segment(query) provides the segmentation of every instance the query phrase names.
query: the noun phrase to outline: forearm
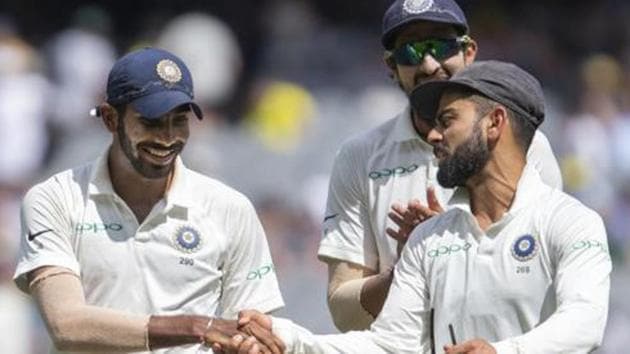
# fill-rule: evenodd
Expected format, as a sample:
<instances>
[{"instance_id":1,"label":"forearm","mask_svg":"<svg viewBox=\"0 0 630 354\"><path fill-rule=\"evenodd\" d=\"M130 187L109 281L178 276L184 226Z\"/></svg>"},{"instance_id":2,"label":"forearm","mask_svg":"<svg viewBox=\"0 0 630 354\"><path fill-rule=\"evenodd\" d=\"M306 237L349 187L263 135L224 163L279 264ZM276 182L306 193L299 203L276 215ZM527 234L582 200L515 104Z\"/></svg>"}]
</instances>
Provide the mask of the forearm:
<instances>
[{"instance_id":1,"label":"forearm","mask_svg":"<svg viewBox=\"0 0 630 354\"><path fill-rule=\"evenodd\" d=\"M360 294L360 302L363 308L370 313L373 317L377 317L379 313L380 313L387 298L393 277L393 271L387 271L387 272L374 275L367 277Z\"/></svg>"},{"instance_id":2,"label":"forearm","mask_svg":"<svg viewBox=\"0 0 630 354\"><path fill-rule=\"evenodd\" d=\"M133 314L121 311L93 306L85 304L80 283L75 274L62 273L40 280L31 287L31 291L37 302L54 344L58 349L66 351L97 351L130 352L203 342L206 334L209 318L204 316L154 316Z\"/></svg>"},{"instance_id":3,"label":"forearm","mask_svg":"<svg viewBox=\"0 0 630 354\"><path fill-rule=\"evenodd\" d=\"M345 262L329 262L329 285L328 302L333 320L337 328L343 332L351 330L361 330L368 329L382 308L391 284L392 273L375 274L370 270Z\"/></svg>"},{"instance_id":4,"label":"forearm","mask_svg":"<svg viewBox=\"0 0 630 354\"><path fill-rule=\"evenodd\" d=\"M333 293L329 295L328 302L332 318L335 325L341 332L346 332L352 330L361 330L368 329L375 318L362 306L360 299L363 287L368 280L367 278L360 278L346 281L335 289Z\"/></svg>"},{"instance_id":5,"label":"forearm","mask_svg":"<svg viewBox=\"0 0 630 354\"><path fill-rule=\"evenodd\" d=\"M355 331L343 334L329 335L316 335L304 328L299 326L288 320L274 317L272 321L273 325L273 333L282 340L286 347L285 353L292 354L331 354L342 353L346 354L357 353L388 353L392 351L378 345L372 338L374 334L369 331Z\"/></svg>"},{"instance_id":6,"label":"forearm","mask_svg":"<svg viewBox=\"0 0 630 354\"><path fill-rule=\"evenodd\" d=\"M587 303L578 304L576 303L557 312L537 327L520 336L509 338L497 343L492 343L499 353L519 354L524 353L544 353L589 352L600 346L605 326L607 308Z\"/></svg>"},{"instance_id":7,"label":"forearm","mask_svg":"<svg viewBox=\"0 0 630 354\"><path fill-rule=\"evenodd\" d=\"M82 306L66 312L62 319L46 321L49 326L51 336L57 349L67 351L100 350L125 352L149 350L203 342L207 324L209 319L203 316L150 316L133 315L90 306Z\"/></svg>"},{"instance_id":8,"label":"forearm","mask_svg":"<svg viewBox=\"0 0 630 354\"><path fill-rule=\"evenodd\" d=\"M210 319L205 316L183 315L177 316L151 316L147 328L148 346L151 350L161 348L170 347L188 344L203 343Z\"/></svg>"}]
</instances>

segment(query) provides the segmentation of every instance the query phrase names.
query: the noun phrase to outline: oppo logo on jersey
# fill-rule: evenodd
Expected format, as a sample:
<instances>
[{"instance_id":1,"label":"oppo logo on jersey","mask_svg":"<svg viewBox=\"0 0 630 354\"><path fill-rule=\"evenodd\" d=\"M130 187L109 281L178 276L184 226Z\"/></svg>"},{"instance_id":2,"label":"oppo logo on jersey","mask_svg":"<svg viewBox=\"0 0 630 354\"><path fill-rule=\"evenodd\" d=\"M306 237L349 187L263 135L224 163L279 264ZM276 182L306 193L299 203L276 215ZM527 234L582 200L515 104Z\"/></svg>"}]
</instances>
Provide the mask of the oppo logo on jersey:
<instances>
[{"instance_id":1,"label":"oppo logo on jersey","mask_svg":"<svg viewBox=\"0 0 630 354\"><path fill-rule=\"evenodd\" d=\"M261 267L255 270L249 272L247 276L247 280L250 280L261 279L265 276L271 273L274 269L272 264L270 264Z\"/></svg>"},{"instance_id":2,"label":"oppo logo on jersey","mask_svg":"<svg viewBox=\"0 0 630 354\"><path fill-rule=\"evenodd\" d=\"M442 246L438 247L439 248L429 250L427 254L429 257L433 258L445 255L450 255L451 253L455 253L461 251L467 251L472 245L467 242L462 245L458 244L454 244Z\"/></svg>"},{"instance_id":3,"label":"oppo logo on jersey","mask_svg":"<svg viewBox=\"0 0 630 354\"><path fill-rule=\"evenodd\" d=\"M574 243L572 247L574 250L585 249L597 248L603 251L604 251L604 246L600 241L594 240L583 240L575 243Z\"/></svg>"},{"instance_id":4,"label":"oppo logo on jersey","mask_svg":"<svg viewBox=\"0 0 630 354\"><path fill-rule=\"evenodd\" d=\"M76 226L76 231L83 232L94 231L92 232L107 231L119 231L123 229L123 225L116 223L81 223Z\"/></svg>"},{"instance_id":5,"label":"oppo logo on jersey","mask_svg":"<svg viewBox=\"0 0 630 354\"><path fill-rule=\"evenodd\" d=\"M414 171L418 168L418 164L412 164L406 167L400 166L393 168L385 168L380 170L372 171L368 174L369 178L374 179L378 179L384 177L405 175Z\"/></svg>"}]
</instances>

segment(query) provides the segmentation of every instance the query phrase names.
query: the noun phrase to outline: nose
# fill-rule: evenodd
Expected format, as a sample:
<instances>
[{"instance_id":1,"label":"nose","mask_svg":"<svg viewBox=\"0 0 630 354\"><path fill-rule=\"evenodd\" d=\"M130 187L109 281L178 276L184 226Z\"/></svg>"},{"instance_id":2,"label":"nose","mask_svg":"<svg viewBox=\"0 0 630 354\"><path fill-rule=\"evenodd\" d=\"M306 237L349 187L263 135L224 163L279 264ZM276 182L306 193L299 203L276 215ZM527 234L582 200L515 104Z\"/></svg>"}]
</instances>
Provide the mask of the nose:
<instances>
[{"instance_id":1,"label":"nose","mask_svg":"<svg viewBox=\"0 0 630 354\"><path fill-rule=\"evenodd\" d=\"M429 144L434 145L442 141L443 137L442 133L435 127L434 127L428 132L427 136L427 140Z\"/></svg>"},{"instance_id":2,"label":"nose","mask_svg":"<svg viewBox=\"0 0 630 354\"><path fill-rule=\"evenodd\" d=\"M435 59L431 54L428 53L423 56L421 63L418 66L418 71L422 72L423 75L429 77L435 74L439 70L441 66L440 62Z\"/></svg>"},{"instance_id":3,"label":"nose","mask_svg":"<svg viewBox=\"0 0 630 354\"><path fill-rule=\"evenodd\" d=\"M169 145L172 142L175 135L174 133L174 129L173 124L170 120L166 120L162 126L161 126L157 135L159 142L165 145Z\"/></svg>"}]
</instances>

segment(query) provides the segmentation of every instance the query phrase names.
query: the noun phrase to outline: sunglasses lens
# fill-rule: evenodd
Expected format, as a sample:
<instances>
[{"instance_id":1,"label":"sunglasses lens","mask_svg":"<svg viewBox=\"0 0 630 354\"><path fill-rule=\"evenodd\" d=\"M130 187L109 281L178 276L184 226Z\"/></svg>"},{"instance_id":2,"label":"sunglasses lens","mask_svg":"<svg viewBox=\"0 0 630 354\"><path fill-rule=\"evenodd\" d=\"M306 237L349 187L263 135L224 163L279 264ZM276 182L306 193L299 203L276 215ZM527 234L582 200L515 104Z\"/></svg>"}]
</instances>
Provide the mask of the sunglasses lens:
<instances>
[{"instance_id":1,"label":"sunglasses lens","mask_svg":"<svg viewBox=\"0 0 630 354\"><path fill-rule=\"evenodd\" d=\"M402 65L419 65L422 61L425 55L429 54L435 59L439 61L446 59L454 55L460 50L461 46L460 42L456 39L434 39L418 42L406 43L393 51L393 57L397 64Z\"/></svg>"},{"instance_id":2,"label":"sunglasses lens","mask_svg":"<svg viewBox=\"0 0 630 354\"><path fill-rule=\"evenodd\" d=\"M412 43L408 43L410 44L405 44L393 51L393 57L397 64L402 65L408 65L406 66L416 65L420 64L421 60L422 60L423 56L422 52L420 52L414 47Z\"/></svg>"},{"instance_id":3,"label":"sunglasses lens","mask_svg":"<svg viewBox=\"0 0 630 354\"><path fill-rule=\"evenodd\" d=\"M437 40L432 43L433 44L428 52L437 60L443 60L448 58L452 56L458 52L460 48L460 45L456 41L452 40Z\"/></svg>"}]
</instances>

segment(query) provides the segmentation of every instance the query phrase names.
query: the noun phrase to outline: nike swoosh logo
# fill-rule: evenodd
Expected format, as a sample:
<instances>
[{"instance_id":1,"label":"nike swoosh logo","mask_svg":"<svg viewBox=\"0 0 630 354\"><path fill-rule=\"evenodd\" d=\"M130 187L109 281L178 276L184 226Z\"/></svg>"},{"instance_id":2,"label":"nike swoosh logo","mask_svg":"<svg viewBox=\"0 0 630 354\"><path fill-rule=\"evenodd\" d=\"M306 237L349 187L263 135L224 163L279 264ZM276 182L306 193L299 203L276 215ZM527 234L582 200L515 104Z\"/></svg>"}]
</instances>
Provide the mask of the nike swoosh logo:
<instances>
[{"instance_id":1,"label":"nike swoosh logo","mask_svg":"<svg viewBox=\"0 0 630 354\"><path fill-rule=\"evenodd\" d=\"M48 229L44 230L37 232L33 234L34 233L29 232L28 236L28 240L31 241L32 241L37 237L45 233L53 231L52 229Z\"/></svg>"},{"instance_id":2,"label":"nike swoosh logo","mask_svg":"<svg viewBox=\"0 0 630 354\"><path fill-rule=\"evenodd\" d=\"M338 217L338 213L335 214L327 216L326 215L323 221L324 222L328 221L327 220L335 218L337 215Z\"/></svg>"}]
</instances>

